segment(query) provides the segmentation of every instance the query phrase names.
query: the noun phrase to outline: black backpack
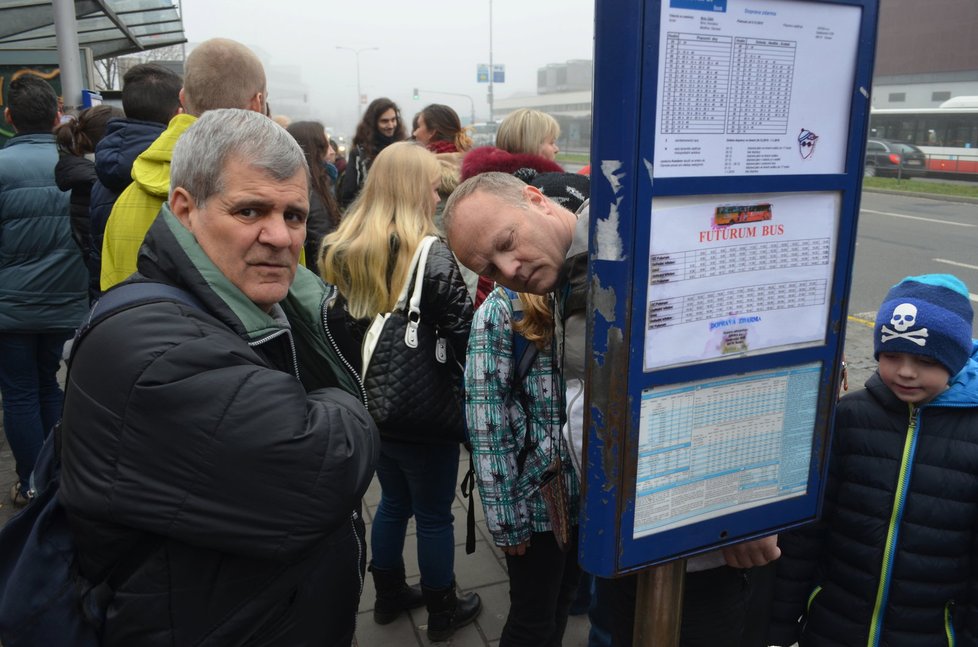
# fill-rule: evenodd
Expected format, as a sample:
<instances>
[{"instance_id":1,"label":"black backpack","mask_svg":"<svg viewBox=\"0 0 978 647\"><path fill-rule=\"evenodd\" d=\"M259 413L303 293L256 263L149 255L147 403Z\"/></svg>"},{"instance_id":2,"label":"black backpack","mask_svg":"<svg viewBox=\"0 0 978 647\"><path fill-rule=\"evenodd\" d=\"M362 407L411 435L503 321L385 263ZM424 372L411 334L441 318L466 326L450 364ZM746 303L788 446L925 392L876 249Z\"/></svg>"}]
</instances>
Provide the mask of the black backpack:
<instances>
[{"instance_id":1,"label":"black backpack","mask_svg":"<svg viewBox=\"0 0 978 647\"><path fill-rule=\"evenodd\" d=\"M41 449L31 477L31 489L34 495L30 503L0 529L0 642L6 647L97 647L100 643L99 636L105 613L114 591L159 544L161 540L148 540L136 546L120 559L100 582L90 582L79 573L75 561L75 547L66 512L58 497L60 482L60 421L49 433ZM105 293L93 306L88 317L74 337L68 360L69 373L74 354L88 332L106 317L142 304L164 301L175 301L203 310L195 297L180 289L160 283L143 282L123 284Z\"/></svg>"}]
</instances>

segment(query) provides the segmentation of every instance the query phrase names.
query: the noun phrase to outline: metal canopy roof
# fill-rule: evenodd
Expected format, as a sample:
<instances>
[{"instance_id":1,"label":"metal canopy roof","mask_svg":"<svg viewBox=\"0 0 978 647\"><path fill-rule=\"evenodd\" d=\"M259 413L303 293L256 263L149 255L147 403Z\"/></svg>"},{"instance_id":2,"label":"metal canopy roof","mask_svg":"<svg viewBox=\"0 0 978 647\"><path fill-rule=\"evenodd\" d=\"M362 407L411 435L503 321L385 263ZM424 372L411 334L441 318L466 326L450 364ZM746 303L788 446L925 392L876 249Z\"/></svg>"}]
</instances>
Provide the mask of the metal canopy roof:
<instances>
[{"instance_id":1,"label":"metal canopy roof","mask_svg":"<svg viewBox=\"0 0 978 647\"><path fill-rule=\"evenodd\" d=\"M187 42L179 10L172 0L74 0L79 46L91 48L95 59L115 56ZM53 49L57 47L52 2L39 0L0 0L0 49Z\"/></svg>"}]
</instances>

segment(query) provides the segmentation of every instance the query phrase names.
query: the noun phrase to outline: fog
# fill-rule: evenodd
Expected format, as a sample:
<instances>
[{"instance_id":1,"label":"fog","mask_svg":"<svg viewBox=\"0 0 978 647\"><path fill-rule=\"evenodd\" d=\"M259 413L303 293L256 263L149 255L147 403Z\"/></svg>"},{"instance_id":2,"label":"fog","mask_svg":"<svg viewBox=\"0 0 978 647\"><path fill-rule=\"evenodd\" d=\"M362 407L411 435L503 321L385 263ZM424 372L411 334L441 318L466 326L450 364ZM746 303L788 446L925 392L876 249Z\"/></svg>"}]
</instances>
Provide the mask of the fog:
<instances>
[{"instance_id":1,"label":"fog","mask_svg":"<svg viewBox=\"0 0 978 647\"><path fill-rule=\"evenodd\" d=\"M361 91L369 100L386 95L398 103L407 121L428 102L450 104L467 123L474 105L477 121L488 120L487 83L477 83L477 65L489 63L490 41L489 14L492 7L492 63L505 65L505 83L494 84L495 100L536 93L537 68L574 59L592 59L594 0L423 0L412 2L388 0L335 1L281 0L275 3L250 0L182 0L181 5L186 36L191 45L213 37L233 38L253 48L265 62L269 78L269 99L273 112L320 120L339 134L352 135L357 121L357 55L337 47L379 49L359 53ZM421 91L418 101L412 97L414 87ZM440 92L460 93L469 97L451 96Z\"/></svg>"}]
</instances>

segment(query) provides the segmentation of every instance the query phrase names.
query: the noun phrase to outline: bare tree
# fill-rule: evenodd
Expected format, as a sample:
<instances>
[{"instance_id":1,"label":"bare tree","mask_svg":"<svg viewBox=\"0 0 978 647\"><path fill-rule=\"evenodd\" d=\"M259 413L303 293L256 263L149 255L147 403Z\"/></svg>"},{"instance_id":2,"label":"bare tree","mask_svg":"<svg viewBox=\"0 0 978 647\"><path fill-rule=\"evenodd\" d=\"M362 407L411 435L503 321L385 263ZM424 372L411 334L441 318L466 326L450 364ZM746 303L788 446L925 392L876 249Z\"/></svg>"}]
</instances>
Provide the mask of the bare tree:
<instances>
[{"instance_id":1,"label":"bare tree","mask_svg":"<svg viewBox=\"0 0 978 647\"><path fill-rule=\"evenodd\" d=\"M182 61L184 57L184 44L177 44L168 46L145 50L137 53L99 59L95 61L96 80L99 90L117 90L121 88L121 77L133 66L140 63L163 61Z\"/></svg>"}]
</instances>

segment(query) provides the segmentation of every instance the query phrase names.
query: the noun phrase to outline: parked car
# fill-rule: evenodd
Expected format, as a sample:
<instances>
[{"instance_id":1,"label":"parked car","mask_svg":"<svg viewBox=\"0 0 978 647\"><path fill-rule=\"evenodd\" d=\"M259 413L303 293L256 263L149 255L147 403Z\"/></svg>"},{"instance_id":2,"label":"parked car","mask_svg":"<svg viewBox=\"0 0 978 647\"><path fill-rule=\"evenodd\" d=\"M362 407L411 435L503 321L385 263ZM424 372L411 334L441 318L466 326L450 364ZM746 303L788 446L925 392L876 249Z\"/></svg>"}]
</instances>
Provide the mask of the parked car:
<instances>
[{"instance_id":1,"label":"parked car","mask_svg":"<svg viewBox=\"0 0 978 647\"><path fill-rule=\"evenodd\" d=\"M498 122L478 122L469 126L469 133L473 141L473 147L486 146L491 146L495 145L496 133L498 129Z\"/></svg>"},{"instance_id":2,"label":"parked car","mask_svg":"<svg viewBox=\"0 0 978 647\"><path fill-rule=\"evenodd\" d=\"M867 142L864 169L864 175L869 177L880 176L920 177L926 175L927 163L926 155L917 147L908 143L891 140L871 138Z\"/></svg>"}]
</instances>

